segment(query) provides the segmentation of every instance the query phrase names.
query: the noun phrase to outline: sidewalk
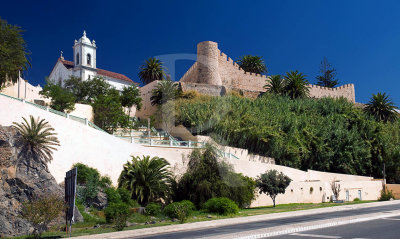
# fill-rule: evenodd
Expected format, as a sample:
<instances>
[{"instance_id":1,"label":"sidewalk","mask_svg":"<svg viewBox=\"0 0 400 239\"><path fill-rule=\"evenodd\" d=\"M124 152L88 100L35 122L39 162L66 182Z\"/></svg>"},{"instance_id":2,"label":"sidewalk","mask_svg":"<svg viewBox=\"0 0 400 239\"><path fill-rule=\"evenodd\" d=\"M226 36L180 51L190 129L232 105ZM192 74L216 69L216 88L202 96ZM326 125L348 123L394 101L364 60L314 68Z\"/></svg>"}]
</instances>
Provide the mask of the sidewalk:
<instances>
[{"instance_id":1,"label":"sidewalk","mask_svg":"<svg viewBox=\"0 0 400 239\"><path fill-rule=\"evenodd\" d=\"M400 200L397 201L377 202L361 204L330 207L279 213L267 214L254 216L233 218L207 221L174 225L156 227L132 230L84 236L75 237L81 239L111 239L128 238L148 236L156 234L196 230L211 228L239 224L259 221L279 219L292 217L342 211L355 209L368 208L379 206L396 205L400 204ZM385 216L389 216L388 213L373 213L375 214L362 215L358 216L325 220L303 223L293 225L289 228L287 227L276 227L247 232L242 234L228 234L218 238L259 238L271 235L277 235L325 227L358 222L365 220L371 220ZM400 215L400 210L396 210L390 215ZM263 235L260 237L253 235Z\"/></svg>"}]
</instances>

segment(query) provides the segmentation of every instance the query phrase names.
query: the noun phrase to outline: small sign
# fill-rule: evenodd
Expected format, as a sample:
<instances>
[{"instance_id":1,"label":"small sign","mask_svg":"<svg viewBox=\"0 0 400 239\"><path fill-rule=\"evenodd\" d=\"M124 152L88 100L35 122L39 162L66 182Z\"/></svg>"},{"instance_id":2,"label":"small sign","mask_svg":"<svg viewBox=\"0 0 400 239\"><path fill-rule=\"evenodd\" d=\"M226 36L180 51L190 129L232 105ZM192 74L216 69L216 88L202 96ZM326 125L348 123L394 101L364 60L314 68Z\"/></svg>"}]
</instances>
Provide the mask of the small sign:
<instances>
[{"instance_id":1,"label":"small sign","mask_svg":"<svg viewBox=\"0 0 400 239\"><path fill-rule=\"evenodd\" d=\"M74 222L74 212L75 204L76 190L77 172L77 168L74 168L66 173L65 182L65 201L67 205L66 220L70 222L70 223Z\"/></svg>"}]
</instances>

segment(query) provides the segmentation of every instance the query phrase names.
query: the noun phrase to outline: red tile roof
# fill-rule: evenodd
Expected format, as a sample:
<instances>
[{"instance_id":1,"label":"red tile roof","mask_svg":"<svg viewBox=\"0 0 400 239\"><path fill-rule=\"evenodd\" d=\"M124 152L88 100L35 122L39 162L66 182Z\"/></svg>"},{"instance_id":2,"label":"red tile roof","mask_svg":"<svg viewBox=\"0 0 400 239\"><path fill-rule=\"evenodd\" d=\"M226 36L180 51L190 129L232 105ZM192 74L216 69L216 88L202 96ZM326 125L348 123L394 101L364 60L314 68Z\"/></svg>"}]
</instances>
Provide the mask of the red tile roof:
<instances>
[{"instance_id":1,"label":"red tile roof","mask_svg":"<svg viewBox=\"0 0 400 239\"><path fill-rule=\"evenodd\" d=\"M134 83L135 84L139 84L135 82L134 82L129 78L126 76L122 74L117 73L97 68L97 70L96 68L97 74L113 78L128 82ZM70 69L74 67L74 63L72 61L62 60L61 58L57 59L68 69Z\"/></svg>"}]
</instances>

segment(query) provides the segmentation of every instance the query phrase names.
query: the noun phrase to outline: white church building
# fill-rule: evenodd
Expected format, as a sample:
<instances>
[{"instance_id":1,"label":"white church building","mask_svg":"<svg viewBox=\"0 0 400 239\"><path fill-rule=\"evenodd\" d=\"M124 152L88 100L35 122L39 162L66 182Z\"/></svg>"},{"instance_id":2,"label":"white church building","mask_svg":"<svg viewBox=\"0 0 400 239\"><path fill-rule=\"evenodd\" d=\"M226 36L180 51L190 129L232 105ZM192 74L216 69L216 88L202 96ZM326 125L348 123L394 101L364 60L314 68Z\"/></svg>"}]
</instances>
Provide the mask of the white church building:
<instances>
[{"instance_id":1,"label":"white church building","mask_svg":"<svg viewBox=\"0 0 400 239\"><path fill-rule=\"evenodd\" d=\"M49 80L54 83L57 83L63 85L65 80L69 79L71 75L72 76L79 77L83 80L91 79L95 76L99 76L101 77L118 90L122 90L125 86L126 87L136 84L129 78L125 75L101 69L96 68L96 44L94 40L92 42L87 38L85 30L82 37L77 41L76 39L73 48L74 62L70 61L64 60L62 53L49 76Z\"/></svg>"}]
</instances>

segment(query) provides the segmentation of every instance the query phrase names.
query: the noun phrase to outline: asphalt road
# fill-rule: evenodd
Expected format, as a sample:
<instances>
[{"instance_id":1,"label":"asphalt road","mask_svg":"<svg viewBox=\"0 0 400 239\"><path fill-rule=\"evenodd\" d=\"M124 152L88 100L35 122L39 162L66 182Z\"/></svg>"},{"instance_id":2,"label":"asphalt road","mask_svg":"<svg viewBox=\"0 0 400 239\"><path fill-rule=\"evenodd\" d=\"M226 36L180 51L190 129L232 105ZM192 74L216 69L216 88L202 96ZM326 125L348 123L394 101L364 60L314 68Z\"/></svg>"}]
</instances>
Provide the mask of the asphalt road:
<instances>
[{"instance_id":1,"label":"asphalt road","mask_svg":"<svg viewBox=\"0 0 400 239\"><path fill-rule=\"evenodd\" d=\"M313 239L319 238L324 239L324 238L335 239L396 239L400 238L400 217L388 217L390 218L379 219L361 223L357 223L346 225L327 228L315 230L305 231L300 233L296 233L287 235L274 237L269 237L272 239L304 239L308 238Z\"/></svg>"},{"instance_id":2,"label":"asphalt road","mask_svg":"<svg viewBox=\"0 0 400 239\"><path fill-rule=\"evenodd\" d=\"M396 210L400 210L400 203L395 205L391 205L357 209L353 209L342 211L304 216L297 216L288 218L269 220L247 223L206 229L169 233L159 234L142 237L139 238L154 239L163 239L190 238L209 237L227 234L254 230L278 226L295 224L296 223L301 223L334 218L368 214ZM400 238L400 226L398 227L398 237L386 237L389 238ZM291 237L286 238L306 238L303 236L297 236L290 235ZM394 223L400 224L399 220L393 220ZM382 222L390 223L391 221L387 220ZM366 222L363 224L369 224L373 221ZM321 231L329 230L327 228ZM280 239L285 237L276 237ZM384 238L382 237L374 237L377 238ZM314 236L309 238L315 238Z\"/></svg>"}]
</instances>

